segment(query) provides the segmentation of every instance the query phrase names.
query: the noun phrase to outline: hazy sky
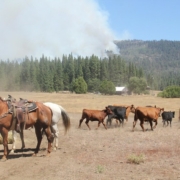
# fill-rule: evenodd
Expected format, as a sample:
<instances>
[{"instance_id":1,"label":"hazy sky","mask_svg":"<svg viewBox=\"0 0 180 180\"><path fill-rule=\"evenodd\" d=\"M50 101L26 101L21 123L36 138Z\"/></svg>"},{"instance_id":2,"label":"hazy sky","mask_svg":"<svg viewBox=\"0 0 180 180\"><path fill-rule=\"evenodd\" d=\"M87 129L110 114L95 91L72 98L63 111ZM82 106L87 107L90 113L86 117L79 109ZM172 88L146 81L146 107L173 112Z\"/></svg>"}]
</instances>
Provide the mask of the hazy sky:
<instances>
[{"instance_id":1,"label":"hazy sky","mask_svg":"<svg viewBox=\"0 0 180 180\"><path fill-rule=\"evenodd\" d=\"M0 58L1 60L21 58L33 56L38 58L44 55L52 58L57 57L62 57L63 54L67 55L72 52L74 55L89 56L94 54L100 57L105 57L105 50L111 50L118 54L119 51L113 42L113 40L135 39L146 40L158 40L162 39L173 40L180 40L180 29L178 23L180 15L179 7L180 1L176 0L150 0L152 1L140 0L136 1L132 0L0 0Z\"/></svg>"}]
</instances>

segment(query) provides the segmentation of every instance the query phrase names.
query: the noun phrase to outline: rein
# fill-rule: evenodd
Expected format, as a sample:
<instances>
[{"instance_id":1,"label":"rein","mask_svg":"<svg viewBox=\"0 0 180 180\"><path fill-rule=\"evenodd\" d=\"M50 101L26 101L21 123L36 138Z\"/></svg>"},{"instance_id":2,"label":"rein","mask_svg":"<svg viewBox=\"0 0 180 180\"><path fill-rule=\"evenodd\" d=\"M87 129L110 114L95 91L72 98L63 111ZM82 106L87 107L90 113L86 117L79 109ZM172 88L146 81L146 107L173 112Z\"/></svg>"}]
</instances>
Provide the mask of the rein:
<instances>
[{"instance_id":1,"label":"rein","mask_svg":"<svg viewBox=\"0 0 180 180\"><path fill-rule=\"evenodd\" d=\"M0 116L0 120L1 119L5 117L10 113L8 112L6 113L4 113L4 114Z\"/></svg>"},{"instance_id":2,"label":"rein","mask_svg":"<svg viewBox=\"0 0 180 180\"><path fill-rule=\"evenodd\" d=\"M1 119L5 117L9 114L11 114L10 110L7 110L9 111L0 116L0 120ZM7 104L8 106L8 103Z\"/></svg>"}]
</instances>

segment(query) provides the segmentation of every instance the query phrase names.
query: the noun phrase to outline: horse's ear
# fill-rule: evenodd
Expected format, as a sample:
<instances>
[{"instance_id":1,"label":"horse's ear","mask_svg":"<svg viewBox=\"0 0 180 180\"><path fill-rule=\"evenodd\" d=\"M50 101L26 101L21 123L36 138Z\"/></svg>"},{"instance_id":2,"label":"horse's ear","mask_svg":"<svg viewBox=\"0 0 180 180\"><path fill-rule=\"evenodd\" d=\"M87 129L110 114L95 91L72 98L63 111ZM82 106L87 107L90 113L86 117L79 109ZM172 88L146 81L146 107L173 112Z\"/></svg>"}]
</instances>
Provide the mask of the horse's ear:
<instances>
[{"instance_id":1,"label":"horse's ear","mask_svg":"<svg viewBox=\"0 0 180 180\"><path fill-rule=\"evenodd\" d=\"M10 95L8 95L8 98L12 98L12 96Z\"/></svg>"},{"instance_id":2,"label":"horse's ear","mask_svg":"<svg viewBox=\"0 0 180 180\"><path fill-rule=\"evenodd\" d=\"M21 100L23 100L23 98L18 98Z\"/></svg>"}]
</instances>

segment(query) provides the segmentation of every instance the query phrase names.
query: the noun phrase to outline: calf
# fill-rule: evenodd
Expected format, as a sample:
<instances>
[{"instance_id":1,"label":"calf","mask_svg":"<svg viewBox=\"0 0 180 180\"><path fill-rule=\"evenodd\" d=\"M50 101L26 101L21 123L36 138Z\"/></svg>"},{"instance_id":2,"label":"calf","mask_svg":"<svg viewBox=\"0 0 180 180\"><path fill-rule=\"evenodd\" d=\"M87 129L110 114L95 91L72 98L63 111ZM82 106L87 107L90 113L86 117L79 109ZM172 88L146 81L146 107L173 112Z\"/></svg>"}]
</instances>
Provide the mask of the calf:
<instances>
[{"instance_id":1,"label":"calf","mask_svg":"<svg viewBox=\"0 0 180 180\"><path fill-rule=\"evenodd\" d=\"M97 129L100 125L101 122L104 126L106 130L107 129L105 124L104 121L105 117L110 114L112 114L112 110L111 112L110 108L107 107L103 110L93 110L83 109L82 116L79 122L79 129L81 126L81 124L85 118L86 120L86 122L85 122L89 129L90 130L91 130L89 124L88 125L89 121L98 121L98 125Z\"/></svg>"},{"instance_id":2,"label":"calf","mask_svg":"<svg viewBox=\"0 0 180 180\"><path fill-rule=\"evenodd\" d=\"M108 106L113 113L114 114L109 114L108 117L107 122L111 122L112 118L117 118L115 119L119 120L120 124L122 124L123 127L125 116L126 118L126 113L127 107L112 106L110 105Z\"/></svg>"},{"instance_id":3,"label":"calf","mask_svg":"<svg viewBox=\"0 0 180 180\"><path fill-rule=\"evenodd\" d=\"M175 112L173 111L174 112L168 111L164 111L162 114L163 126L165 126L165 122L167 122L167 127L169 124L170 121L170 128L171 126L172 118L176 117L175 116Z\"/></svg>"},{"instance_id":4,"label":"calf","mask_svg":"<svg viewBox=\"0 0 180 180\"><path fill-rule=\"evenodd\" d=\"M140 120L140 125L143 131L144 131L144 121L149 121L151 127L151 131L152 130L156 127L158 122L157 121L160 116L162 111L164 111L164 108L154 107L137 107L135 111L133 126L133 132L138 119ZM155 126L153 128L153 123L151 122L155 122Z\"/></svg>"}]
</instances>

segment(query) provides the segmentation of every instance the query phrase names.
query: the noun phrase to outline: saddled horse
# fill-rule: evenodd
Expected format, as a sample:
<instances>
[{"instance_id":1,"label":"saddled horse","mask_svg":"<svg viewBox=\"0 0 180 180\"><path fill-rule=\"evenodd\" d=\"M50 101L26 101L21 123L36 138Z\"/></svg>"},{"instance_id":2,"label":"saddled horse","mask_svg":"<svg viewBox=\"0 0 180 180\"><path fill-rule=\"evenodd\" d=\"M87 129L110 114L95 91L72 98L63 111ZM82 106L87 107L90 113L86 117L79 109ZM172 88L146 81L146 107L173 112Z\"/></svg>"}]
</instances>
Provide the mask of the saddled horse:
<instances>
[{"instance_id":1,"label":"saddled horse","mask_svg":"<svg viewBox=\"0 0 180 180\"><path fill-rule=\"evenodd\" d=\"M70 127L70 118L65 109L61 106L57 104L50 102L44 102L46 103L42 103L47 106L51 109L52 113L52 120L51 129L54 136L54 149L55 151L58 147L58 135L59 137L58 123L62 116L63 123L65 130L65 134ZM16 148L15 146L16 140L16 133L14 129L12 133L13 139L12 149L11 152L13 153ZM22 144L22 145L21 149L25 148L25 145L23 133L22 135L20 131L20 136Z\"/></svg>"},{"instance_id":2,"label":"saddled horse","mask_svg":"<svg viewBox=\"0 0 180 180\"><path fill-rule=\"evenodd\" d=\"M38 102L34 102L31 104L35 107L32 111L28 111L27 116L28 117L24 118L24 111L25 107L24 102L15 102L4 100L0 97L0 132L2 136L3 140L4 152L2 159L6 160L9 153L8 146L8 131L18 129L16 129L18 122L20 125L20 132L23 133L23 130L31 127L34 126L37 139L37 145L36 147L33 155L37 155L39 151L42 139L42 135L41 130L43 129L47 137L48 143L47 155L48 154L50 154L53 140L54 139L52 134L51 133L52 113L51 109L43 104L43 103Z\"/></svg>"}]
</instances>

